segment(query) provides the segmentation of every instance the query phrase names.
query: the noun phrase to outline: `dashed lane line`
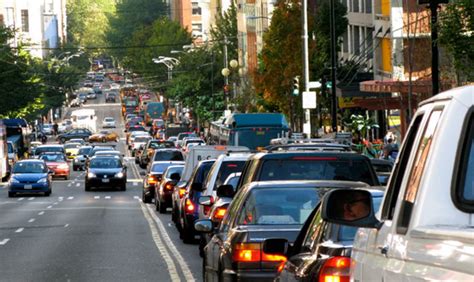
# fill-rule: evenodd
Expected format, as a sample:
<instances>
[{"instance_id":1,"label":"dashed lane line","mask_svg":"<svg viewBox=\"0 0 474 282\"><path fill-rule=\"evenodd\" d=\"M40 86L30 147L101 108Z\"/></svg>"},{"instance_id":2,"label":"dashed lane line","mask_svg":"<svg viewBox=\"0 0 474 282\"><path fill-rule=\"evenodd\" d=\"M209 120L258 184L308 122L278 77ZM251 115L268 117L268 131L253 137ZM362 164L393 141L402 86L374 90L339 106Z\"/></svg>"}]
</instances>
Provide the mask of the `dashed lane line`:
<instances>
[{"instance_id":1,"label":"dashed lane line","mask_svg":"<svg viewBox=\"0 0 474 282\"><path fill-rule=\"evenodd\" d=\"M178 262L181 269L185 277L185 281L196 281L191 272L187 264L184 259L179 252L167 233L166 229L161 221L158 217L153 210L150 205L146 205L143 203L139 203L142 207L142 209L145 205L147 209L148 209L149 213L154 220L160 231L160 233L163 237L163 239L166 243L166 246L170 249L171 253L175 256L177 262Z\"/></svg>"},{"instance_id":2,"label":"dashed lane line","mask_svg":"<svg viewBox=\"0 0 474 282\"><path fill-rule=\"evenodd\" d=\"M23 201L25 199L22 197L17 200L18 201Z\"/></svg>"},{"instance_id":3,"label":"dashed lane line","mask_svg":"<svg viewBox=\"0 0 474 282\"><path fill-rule=\"evenodd\" d=\"M23 228L19 228L14 232L16 233L20 233L25 229Z\"/></svg>"},{"instance_id":4,"label":"dashed lane line","mask_svg":"<svg viewBox=\"0 0 474 282\"><path fill-rule=\"evenodd\" d=\"M40 215L40 216L44 214L46 212L42 211L37 214Z\"/></svg>"},{"instance_id":5,"label":"dashed lane line","mask_svg":"<svg viewBox=\"0 0 474 282\"><path fill-rule=\"evenodd\" d=\"M35 220L35 218L32 218L28 220L29 223L33 223Z\"/></svg>"},{"instance_id":6,"label":"dashed lane line","mask_svg":"<svg viewBox=\"0 0 474 282\"><path fill-rule=\"evenodd\" d=\"M9 238L5 238L7 239L2 239L4 240L0 241L0 246L6 245L5 244L9 241L11 240Z\"/></svg>"},{"instance_id":7,"label":"dashed lane line","mask_svg":"<svg viewBox=\"0 0 474 282\"><path fill-rule=\"evenodd\" d=\"M72 196L71 196L67 198L67 200L71 200L75 198Z\"/></svg>"},{"instance_id":8,"label":"dashed lane line","mask_svg":"<svg viewBox=\"0 0 474 282\"><path fill-rule=\"evenodd\" d=\"M100 196L94 196L94 199L100 199Z\"/></svg>"},{"instance_id":9,"label":"dashed lane line","mask_svg":"<svg viewBox=\"0 0 474 282\"><path fill-rule=\"evenodd\" d=\"M80 185L80 183L76 183L76 187L79 187Z\"/></svg>"},{"instance_id":10,"label":"dashed lane line","mask_svg":"<svg viewBox=\"0 0 474 282\"><path fill-rule=\"evenodd\" d=\"M51 209L52 207L52 205L51 205L47 207L47 209Z\"/></svg>"},{"instance_id":11,"label":"dashed lane line","mask_svg":"<svg viewBox=\"0 0 474 282\"><path fill-rule=\"evenodd\" d=\"M170 254L166 248L153 221L154 220L150 217L150 213L146 210L145 204L141 204L141 208L146 220L147 220L151 230L153 239L155 243L155 244L164 260L167 266L169 275L170 275L171 281L181 281L181 280L177 272L176 266Z\"/></svg>"},{"instance_id":12,"label":"dashed lane line","mask_svg":"<svg viewBox=\"0 0 474 282\"><path fill-rule=\"evenodd\" d=\"M31 201L35 199L35 197L32 197L28 198L29 201Z\"/></svg>"},{"instance_id":13,"label":"dashed lane line","mask_svg":"<svg viewBox=\"0 0 474 282\"><path fill-rule=\"evenodd\" d=\"M111 199L111 196L105 196L105 199Z\"/></svg>"}]
</instances>

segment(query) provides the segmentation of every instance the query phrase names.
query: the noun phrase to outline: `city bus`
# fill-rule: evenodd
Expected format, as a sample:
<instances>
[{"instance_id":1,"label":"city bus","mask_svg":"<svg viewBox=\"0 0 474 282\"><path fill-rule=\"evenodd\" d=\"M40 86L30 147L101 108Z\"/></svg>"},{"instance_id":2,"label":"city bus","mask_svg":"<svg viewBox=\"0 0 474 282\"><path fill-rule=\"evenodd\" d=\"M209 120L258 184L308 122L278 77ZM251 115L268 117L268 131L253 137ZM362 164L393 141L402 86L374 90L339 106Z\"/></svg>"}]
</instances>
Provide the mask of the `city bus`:
<instances>
[{"instance_id":1,"label":"city bus","mask_svg":"<svg viewBox=\"0 0 474 282\"><path fill-rule=\"evenodd\" d=\"M284 115L280 113L234 113L225 118L212 123L209 131L211 144L215 144L233 146L244 146L252 150L260 150L269 145L272 139L287 136L289 129L288 124Z\"/></svg>"}]
</instances>

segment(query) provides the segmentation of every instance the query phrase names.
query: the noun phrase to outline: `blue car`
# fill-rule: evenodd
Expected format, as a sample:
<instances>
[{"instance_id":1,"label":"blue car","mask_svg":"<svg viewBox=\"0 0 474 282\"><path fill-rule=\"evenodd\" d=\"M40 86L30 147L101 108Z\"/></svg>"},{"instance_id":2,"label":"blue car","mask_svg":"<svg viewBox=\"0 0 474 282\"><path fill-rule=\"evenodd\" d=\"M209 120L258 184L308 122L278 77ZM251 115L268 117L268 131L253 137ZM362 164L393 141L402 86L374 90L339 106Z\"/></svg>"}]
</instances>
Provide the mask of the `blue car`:
<instances>
[{"instance_id":1,"label":"blue car","mask_svg":"<svg viewBox=\"0 0 474 282\"><path fill-rule=\"evenodd\" d=\"M50 171L44 161L35 159L31 159L27 160L23 160L19 161L14 165L8 187L8 196L12 197L19 193L25 193L29 194L36 193L43 193L45 196L49 196L51 193L51 188L52 184L51 179L51 175Z\"/></svg>"}]
</instances>

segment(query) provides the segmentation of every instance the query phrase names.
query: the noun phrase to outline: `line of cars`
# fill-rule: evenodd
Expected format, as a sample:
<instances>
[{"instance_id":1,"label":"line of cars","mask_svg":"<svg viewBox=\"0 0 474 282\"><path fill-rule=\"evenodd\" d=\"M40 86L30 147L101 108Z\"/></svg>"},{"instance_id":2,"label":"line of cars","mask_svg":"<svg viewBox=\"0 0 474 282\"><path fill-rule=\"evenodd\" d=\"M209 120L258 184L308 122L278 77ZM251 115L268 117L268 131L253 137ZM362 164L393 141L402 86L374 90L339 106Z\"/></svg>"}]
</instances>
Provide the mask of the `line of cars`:
<instances>
[{"instance_id":1,"label":"line of cars","mask_svg":"<svg viewBox=\"0 0 474 282\"><path fill-rule=\"evenodd\" d=\"M321 220L321 199L330 191L342 189L362 189L371 193L375 199L381 200L385 188L380 185L381 175L374 170L375 166L367 157L351 152L347 146L325 142L300 145L268 147L266 152L251 152L244 147L202 145L192 147L187 150L175 143L180 150L173 148L154 149L151 165L145 166L147 170L143 188L143 203L154 203L158 212L164 213L171 207L171 217L184 243L199 243L199 254L203 257L203 281L272 281L278 276L282 281L293 275L299 275L309 266L289 258L303 254L310 257L329 257L324 261L316 259L318 266L313 268L309 281L328 278L346 279L350 262L350 252L356 229L335 224L329 224ZM179 152L185 156L185 162L169 160L158 160L154 157L163 152ZM351 199L351 209L355 212L360 208L358 199ZM275 253L282 249L301 244L284 255ZM286 265L290 263L300 268L297 273ZM387 163L376 163L382 167L379 171L385 172ZM375 209L381 202L374 201ZM346 268L333 267L345 264ZM318 248L324 243L327 248ZM146 150L138 154L147 154Z\"/></svg>"}]
</instances>

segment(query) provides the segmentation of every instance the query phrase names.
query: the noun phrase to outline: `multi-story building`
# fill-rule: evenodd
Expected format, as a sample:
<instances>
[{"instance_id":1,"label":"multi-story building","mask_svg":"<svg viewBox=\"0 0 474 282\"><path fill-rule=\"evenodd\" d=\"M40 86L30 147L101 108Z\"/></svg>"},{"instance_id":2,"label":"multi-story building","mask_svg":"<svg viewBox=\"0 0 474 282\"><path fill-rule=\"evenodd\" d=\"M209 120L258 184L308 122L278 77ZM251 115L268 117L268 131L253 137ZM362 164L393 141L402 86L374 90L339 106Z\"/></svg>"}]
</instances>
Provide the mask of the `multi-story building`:
<instances>
[{"instance_id":1,"label":"multi-story building","mask_svg":"<svg viewBox=\"0 0 474 282\"><path fill-rule=\"evenodd\" d=\"M193 0L189 1L185 0L177 0L175 1L171 1L170 5L171 13L171 19L179 22L182 27L192 34L195 39L195 43L197 44L208 40L210 35L209 31L212 24L213 15L212 14L214 0Z\"/></svg>"},{"instance_id":2,"label":"multi-story building","mask_svg":"<svg viewBox=\"0 0 474 282\"><path fill-rule=\"evenodd\" d=\"M15 37L11 43L15 47L20 41L27 44L26 47L33 56L42 58L48 54L52 48L56 48L66 41L66 0L3 0L0 4L0 21L6 26L15 29Z\"/></svg>"}]
</instances>

